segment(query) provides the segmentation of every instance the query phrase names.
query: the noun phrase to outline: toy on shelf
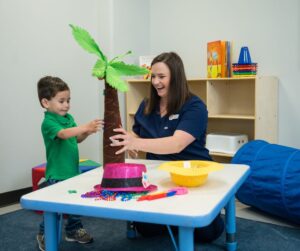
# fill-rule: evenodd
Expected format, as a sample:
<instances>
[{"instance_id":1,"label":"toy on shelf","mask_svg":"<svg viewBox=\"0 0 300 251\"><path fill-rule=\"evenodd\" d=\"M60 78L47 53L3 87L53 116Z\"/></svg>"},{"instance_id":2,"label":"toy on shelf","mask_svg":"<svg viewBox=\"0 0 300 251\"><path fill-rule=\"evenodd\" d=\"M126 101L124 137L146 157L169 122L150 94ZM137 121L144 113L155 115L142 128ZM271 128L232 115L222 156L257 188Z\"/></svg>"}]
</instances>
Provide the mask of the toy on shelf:
<instances>
[{"instance_id":1,"label":"toy on shelf","mask_svg":"<svg viewBox=\"0 0 300 251\"><path fill-rule=\"evenodd\" d=\"M151 66L152 60L153 60L155 56L150 55L148 56L140 56L139 59L139 64L140 66L145 68L149 70L149 73L145 74L143 77L143 79L147 80L150 79L151 75Z\"/></svg>"},{"instance_id":2,"label":"toy on shelf","mask_svg":"<svg viewBox=\"0 0 300 251\"><path fill-rule=\"evenodd\" d=\"M245 46L241 48L239 58L238 63L233 63L232 65L233 73L233 77L251 77L256 75L257 73L257 63L252 63L251 57L250 55L249 48Z\"/></svg>"}]
</instances>

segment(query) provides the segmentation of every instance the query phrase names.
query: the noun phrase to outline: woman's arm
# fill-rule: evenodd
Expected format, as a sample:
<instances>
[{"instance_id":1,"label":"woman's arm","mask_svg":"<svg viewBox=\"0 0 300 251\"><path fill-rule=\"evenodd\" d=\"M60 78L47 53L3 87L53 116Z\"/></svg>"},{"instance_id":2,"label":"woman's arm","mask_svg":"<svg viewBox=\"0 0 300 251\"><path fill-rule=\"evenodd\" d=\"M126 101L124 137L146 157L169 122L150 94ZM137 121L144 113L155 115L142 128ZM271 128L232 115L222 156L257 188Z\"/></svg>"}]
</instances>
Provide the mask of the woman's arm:
<instances>
[{"instance_id":1,"label":"woman's arm","mask_svg":"<svg viewBox=\"0 0 300 251\"><path fill-rule=\"evenodd\" d=\"M171 154L180 152L196 139L190 134L184 131L180 130L176 130L172 136L153 139L149 139L141 138L135 136L131 133L127 132L124 128L118 128L113 131L120 133L111 137L112 142L111 146L124 146L120 150L115 153L119 154L127 150L132 150L139 151L148 152L156 154Z\"/></svg>"}]
</instances>

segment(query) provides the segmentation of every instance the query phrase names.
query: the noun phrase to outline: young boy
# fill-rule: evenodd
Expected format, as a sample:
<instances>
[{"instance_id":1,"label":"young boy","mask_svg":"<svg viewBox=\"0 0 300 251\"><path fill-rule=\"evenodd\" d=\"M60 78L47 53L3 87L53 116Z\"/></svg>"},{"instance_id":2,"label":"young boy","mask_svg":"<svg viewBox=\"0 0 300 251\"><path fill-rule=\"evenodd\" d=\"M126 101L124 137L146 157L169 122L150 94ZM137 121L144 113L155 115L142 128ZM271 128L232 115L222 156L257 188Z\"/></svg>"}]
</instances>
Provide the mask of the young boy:
<instances>
[{"instance_id":1,"label":"young boy","mask_svg":"<svg viewBox=\"0 0 300 251\"><path fill-rule=\"evenodd\" d=\"M90 135L99 131L103 124L103 120L97 119L83 125L77 126L73 118L68 112L70 108L70 90L67 84L62 79L55 77L47 76L40 79L37 85L39 101L42 107L46 109L44 119L41 128L46 150L47 163L45 176L47 185L51 185L63 180L70 178L79 174L79 155L77 143L80 143ZM89 243L94 240L84 229L79 216L73 215L69 215L65 228L67 241L75 241L81 243ZM45 251L44 236L44 220L40 225L39 232L37 236L37 242L41 251Z\"/></svg>"}]
</instances>

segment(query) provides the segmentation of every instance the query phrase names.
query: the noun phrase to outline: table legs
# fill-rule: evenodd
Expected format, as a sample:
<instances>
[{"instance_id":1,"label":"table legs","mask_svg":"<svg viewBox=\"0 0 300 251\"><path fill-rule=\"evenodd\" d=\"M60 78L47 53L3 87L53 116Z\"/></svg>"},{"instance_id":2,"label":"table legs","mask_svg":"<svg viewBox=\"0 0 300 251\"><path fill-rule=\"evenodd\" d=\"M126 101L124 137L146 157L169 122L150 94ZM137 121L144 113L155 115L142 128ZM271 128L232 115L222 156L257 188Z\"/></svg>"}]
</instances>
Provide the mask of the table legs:
<instances>
[{"instance_id":1,"label":"table legs","mask_svg":"<svg viewBox=\"0 0 300 251\"><path fill-rule=\"evenodd\" d=\"M235 211L235 196L232 196L225 208L226 232L226 249L229 251L235 251L237 248L237 243L235 238L236 228L236 216Z\"/></svg>"},{"instance_id":2,"label":"table legs","mask_svg":"<svg viewBox=\"0 0 300 251\"><path fill-rule=\"evenodd\" d=\"M194 228L188 227L179 227L179 251L194 251Z\"/></svg>"},{"instance_id":3,"label":"table legs","mask_svg":"<svg viewBox=\"0 0 300 251\"><path fill-rule=\"evenodd\" d=\"M44 212L45 231L45 243L46 251L57 251L58 249L58 236L57 217L57 213L48 212Z\"/></svg>"},{"instance_id":4,"label":"table legs","mask_svg":"<svg viewBox=\"0 0 300 251\"><path fill-rule=\"evenodd\" d=\"M56 213L48 212L44 212L45 230L45 241L46 251L57 251L58 249L59 235L58 230L60 229L57 224L58 224L58 219ZM235 202L234 195L229 201L225 208L226 212L225 214L226 224L226 249L229 251L235 251L237 248L237 243L235 238L236 228ZM179 251L194 251L194 228L188 227L179 227Z\"/></svg>"}]
</instances>

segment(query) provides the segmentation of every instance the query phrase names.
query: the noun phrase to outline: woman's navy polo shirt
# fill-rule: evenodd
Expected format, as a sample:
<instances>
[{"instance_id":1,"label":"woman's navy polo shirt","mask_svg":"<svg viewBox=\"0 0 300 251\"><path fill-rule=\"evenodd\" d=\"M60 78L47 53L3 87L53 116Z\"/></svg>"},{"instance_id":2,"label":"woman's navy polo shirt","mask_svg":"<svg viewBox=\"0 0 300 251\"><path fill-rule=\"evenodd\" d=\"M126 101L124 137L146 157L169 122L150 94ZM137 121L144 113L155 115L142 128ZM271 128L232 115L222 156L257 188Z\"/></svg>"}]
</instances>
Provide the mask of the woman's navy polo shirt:
<instances>
[{"instance_id":1,"label":"woman's navy polo shirt","mask_svg":"<svg viewBox=\"0 0 300 251\"><path fill-rule=\"evenodd\" d=\"M142 138L158 138L172 136L176 130L182 130L192 135L195 139L192 143L179 153L171 154L159 154L147 153L146 157L147 159L162 160L212 160L207 149L205 148L207 124L208 120L208 114L206 106L199 97L193 95L189 100L187 100L178 113L161 117L158 111L154 111L148 115L144 115L145 101L141 103L134 117L135 122L133 126L133 131Z\"/></svg>"}]
</instances>

